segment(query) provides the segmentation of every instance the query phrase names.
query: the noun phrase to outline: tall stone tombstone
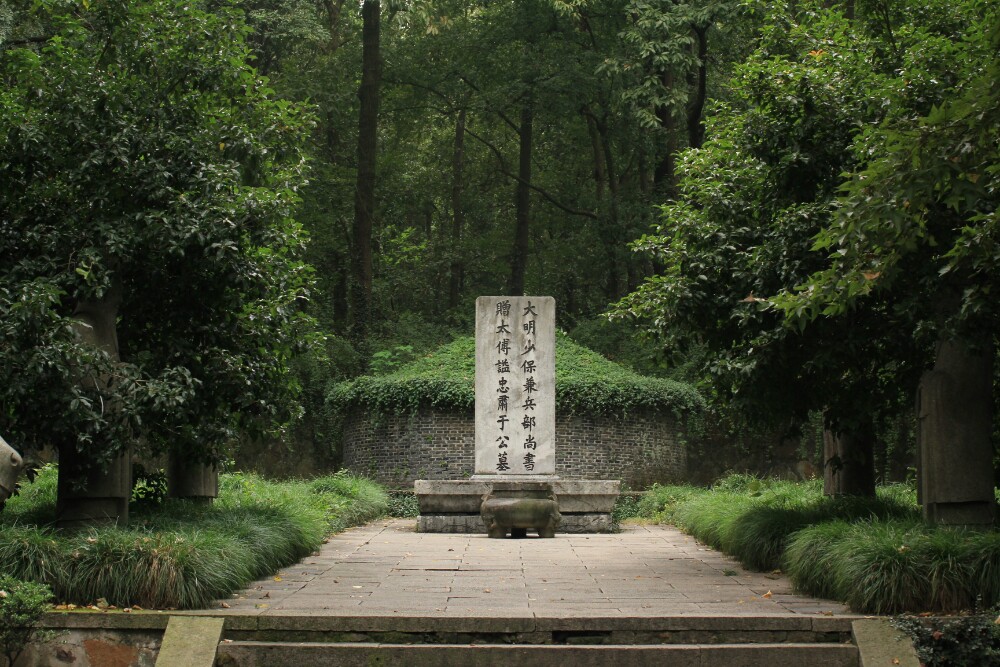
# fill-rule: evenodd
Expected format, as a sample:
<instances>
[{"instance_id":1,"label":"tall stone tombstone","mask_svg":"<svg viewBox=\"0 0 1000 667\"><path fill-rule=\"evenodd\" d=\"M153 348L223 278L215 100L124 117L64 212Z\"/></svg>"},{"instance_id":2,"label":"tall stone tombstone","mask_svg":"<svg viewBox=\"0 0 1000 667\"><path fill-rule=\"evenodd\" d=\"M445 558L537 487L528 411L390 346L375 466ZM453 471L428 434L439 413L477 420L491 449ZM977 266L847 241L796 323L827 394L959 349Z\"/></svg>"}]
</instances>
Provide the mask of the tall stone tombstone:
<instances>
[{"instance_id":1,"label":"tall stone tombstone","mask_svg":"<svg viewBox=\"0 0 1000 667\"><path fill-rule=\"evenodd\" d=\"M555 473L555 302L553 297L531 297L481 296L476 301L475 449L475 477L552 478Z\"/></svg>"},{"instance_id":2,"label":"tall stone tombstone","mask_svg":"<svg viewBox=\"0 0 1000 667\"><path fill-rule=\"evenodd\" d=\"M464 533L486 533L491 537L524 536L530 528L541 537L553 537L556 531L578 533L608 532L612 529L611 512L620 491L620 480L593 480L565 479L556 475L555 354L555 300L551 297L482 296L476 301L476 342L474 468L472 478L447 480L415 480L414 489L419 505L418 532Z\"/></svg>"}]
</instances>

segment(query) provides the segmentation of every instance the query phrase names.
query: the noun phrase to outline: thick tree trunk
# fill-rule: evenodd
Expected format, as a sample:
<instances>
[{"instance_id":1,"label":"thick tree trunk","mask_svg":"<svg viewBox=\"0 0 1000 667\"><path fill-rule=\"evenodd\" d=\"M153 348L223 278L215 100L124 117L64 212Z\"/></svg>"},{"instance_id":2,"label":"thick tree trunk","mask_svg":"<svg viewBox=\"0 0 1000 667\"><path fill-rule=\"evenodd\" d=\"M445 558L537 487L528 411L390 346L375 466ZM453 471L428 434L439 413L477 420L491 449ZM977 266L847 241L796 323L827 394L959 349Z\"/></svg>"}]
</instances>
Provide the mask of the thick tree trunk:
<instances>
[{"instance_id":1,"label":"thick tree trunk","mask_svg":"<svg viewBox=\"0 0 1000 667\"><path fill-rule=\"evenodd\" d=\"M106 471L95 465L87 453L78 451L74 442L59 446L59 473L57 491L57 525L64 527L76 527L102 523L126 524L128 520L128 504L131 493L131 470L130 451L126 447L109 463ZM116 326L121 298L121 286L116 284L100 300L80 302L76 308L74 328L81 341L104 351L114 363L120 360ZM109 377L91 377L82 380L100 391L106 389ZM116 406L108 405L104 409L114 410Z\"/></svg>"},{"instance_id":2,"label":"thick tree trunk","mask_svg":"<svg viewBox=\"0 0 1000 667\"><path fill-rule=\"evenodd\" d=\"M451 310L458 306L464 275L464 265L461 245L464 227L464 207L463 203L465 150L464 149L466 109L460 110L456 125L452 164L452 189L451 196L452 218L451 243L452 260L450 267L448 306Z\"/></svg>"},{"instance_id":3,"label":"thick tree trunk","mask_svg":"<svg viewBox=\"0 0 1000 667\"><path fill-rule=\"evenodd\" d=\"M829 495L849 495L875 497L874 445L875 441L874 428L869 424L851 431L841 430L835 433L830 430L824 430L824 494Z\"/></svg>"},{"instance_id":4,"label":"thick tree trunk","mask_svg":"<svg viewBox=\"0 0 1000 667\"><path fill-rule=\"evenodd\" d=\"M694 95L688 109L687 119L688 137L689 147L700 148L704 139L704 125L702 117L707 94L707 56L708 42L707 37L708 25L701 27L696 26L692 28L697 41L698 68Z\"/></svg>"},{"instance_id":5,"label":"thick tree trunk","mask_svg":"<svg viewBox=\"0 0 1000 667\"><path fill-rule=\"evenodd\" d=\"M516 222L511 265L512 269L509 292L510 296L520 296L524 294L528 252L529 248L531 163L533 124L533 111L530 100L521 108L519 131L519 161L518 180L515 193L516 215Z\"/></svg>"},{"instance_id":6,"label":"thick tree trunk","mask_svg":"<svg viewBox=\"0 0 1000 667\"><path fill-rule=\"evenodd\" d=\"M962 341L950 340L939 343L934 367L921 378L917 401L920 499L926 518L936 523L968 525L992 524L995 513L992 432L992 350L990 345L975 351Z\"/></svg>"},{"instance_id":7,"label":"thick tree trunk","mask_svg":"<svg viewBox=\"0 0 1000 667\"><path fill-rule=\"evenodd\" d=\"M352 306L353 334L356 340L365 340L371 321L373 271L372 238L375 198L377 135L379 100L379 85L381 73L380 46L380 0L365 0L362 9L362 75L358 95L360 102L358 143L358 166L355 196L355 212L353 226L353 257Z\"/></svg>"},{"instance_id":8,"label":"thick tree trunk","mask_svg":"<svg viewBox=\"0 0 1000 667\"><path fill-rule=\"evenodd\" d=\"M655 113L663 130L664 138L662 145L662 152L655 167L653 178L654 182L654 190L661 193L671 193L674 187L675 175L675 154L677 149L676 126L673 109L665 105L657 108ZM673 88L675 82L673 74L665 71L661 76L661 84L668 90Z\"/></svg>"}]
</instances>

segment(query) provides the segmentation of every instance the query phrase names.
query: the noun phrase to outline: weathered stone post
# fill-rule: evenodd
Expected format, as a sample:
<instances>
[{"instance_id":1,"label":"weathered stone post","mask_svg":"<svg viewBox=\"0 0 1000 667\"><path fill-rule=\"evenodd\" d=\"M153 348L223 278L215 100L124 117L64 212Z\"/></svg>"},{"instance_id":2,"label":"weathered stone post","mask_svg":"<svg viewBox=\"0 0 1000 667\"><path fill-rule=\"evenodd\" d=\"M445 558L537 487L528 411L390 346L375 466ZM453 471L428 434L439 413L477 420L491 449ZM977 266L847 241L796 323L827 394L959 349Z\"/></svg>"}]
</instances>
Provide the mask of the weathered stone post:
<instances>
[{"instance_id":1,"label":"weathered stone post","mask_svg":"<svg viewBox=\"0 0 1000 667\"><path fill-rule=\"evenodd\" d=\"M167 477L168 497L196 500L211 503L218 495L219 475L217 466L199 461L192 461L171 453L168 458Z\"/></svg>"},{"instance_id":2,"label":"weathered stone post","mask_svg":"<svg viewBox=\"0 0 1000 667\"><path fill-rule=\"evenodd\" d=\"M59 469L57 511L57 526L74 527L106 522L126 524L128 520L128 505L131 494L131 455L129 447L124 446L108 465L106 471L96 466L90 456L77 450L73 442L59 447ZM82 302L76 307L74 328L81 341L106 352L114 363L120 360L116 326L121 297L121 287L116 282L100 300ZM99 391L107 388L109 377L85 377L80 382L96 387ZM115 411L116 405L107 405L106 409Z\"/></svg>"},{"instance_id":3,"label":"weathered stone post","mask_svg":"<svg viewBox=\"0 0 1000 667\"><path fill-rule=\"evenodd\" d=\"M94 466L91 458L71 447L60 448L57 494L57 525L66 528L74 528L103 523L127 524L128 518L128 505L131 495L131 457L125 452L119 454L109 462L106 470Z\"/></svg>"},{"instance_id":4,"label":"weathered stone post","mask_svg":"<svg viewBox=\"0 0 1000 667\"><path fill-rule=\"evenodd\" d=\"M875 437L873 428L860 428L853 432L843 431L835 433L829 429L824 429L823 435L824 455L824 494L833 496L840 495L852 495L874 497L875 489L874 444Z\"/></svg>"},{"instance_id":5,"label":"weathered stone post","mask_svg":"<svg viewBox=\"0 0 1000 667\"><path fill-rule=\"evenodd\" d=\"M948 340L939 342L934 368L923 375L918 392L917 407L918 413L919 495L926 519L941 524L980 525L992 523L995 510L992 438L992 349L975 351L962 341Z\"/></svg>"}]
</instances>

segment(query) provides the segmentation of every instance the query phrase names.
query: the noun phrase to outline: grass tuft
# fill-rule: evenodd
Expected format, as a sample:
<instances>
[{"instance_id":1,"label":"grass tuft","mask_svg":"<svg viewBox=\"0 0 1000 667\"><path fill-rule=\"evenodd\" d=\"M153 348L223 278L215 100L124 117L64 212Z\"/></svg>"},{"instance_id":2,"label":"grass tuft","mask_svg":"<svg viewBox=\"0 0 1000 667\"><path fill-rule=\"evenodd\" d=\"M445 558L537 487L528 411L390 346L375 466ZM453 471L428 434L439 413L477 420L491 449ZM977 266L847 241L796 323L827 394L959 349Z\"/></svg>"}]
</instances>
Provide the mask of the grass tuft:
<instances>
[{"instance_id":1,"label":"grass tuft","mask_svg":"<svg viewBox=\"0 0 1000 667\"><path fill-rule=\"evenodd\" d=\"M0 574L48 584L58 600L84 606L101 598L118 607L136 605L146 608L202 608L260 578L315 551L329 533L382 516L389 506L388 495L371 481L340 474L309 481L269 482L253 474L235 473L220 476L220 497L211 505L171 499L157 506L136 507L130 527L103 527L80 531L57 531L44 525L54 520L56 469L49 468L11 500L0 518Z\"/></svg>"}]
</instances>

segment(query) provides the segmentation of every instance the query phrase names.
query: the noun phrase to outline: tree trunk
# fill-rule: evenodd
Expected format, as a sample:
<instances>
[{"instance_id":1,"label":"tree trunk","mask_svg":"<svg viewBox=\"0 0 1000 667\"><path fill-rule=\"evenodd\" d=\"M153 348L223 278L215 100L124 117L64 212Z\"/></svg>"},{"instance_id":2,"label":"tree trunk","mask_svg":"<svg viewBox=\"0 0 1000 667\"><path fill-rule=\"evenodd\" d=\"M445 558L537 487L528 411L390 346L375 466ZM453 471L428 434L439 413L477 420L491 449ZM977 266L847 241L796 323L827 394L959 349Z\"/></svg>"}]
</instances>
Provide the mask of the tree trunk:
<instances>
[{"instance_id":1,"label":"tree trunk","mask_svg":"<svg viewBox=\"0 0 1000 667\"><path fill-rule=\"evenodd\" d=\"M675 155L677 147L676 128L673 109L666 105L657 108L655 112L664 134L662 145L663 152L660 156L655 168L653 177L654 183L654 190L663 193L672 193L675 179ZM665 89L673 89L675 76L670 72L664 72L661 76L661 83Z\"/></svg>"},{"instance_id":2,"label":"tree trunk","mask_svg":"<svg viewBox=\"0 0 1000 667\"><path fill-rule=\"evenodd\" d=\"M61 527L77 527L103 523L127 524L128 519L128 504L131 494L131 465L129 448L124 448L103 470L84 452L78 451L75 443L64 443L59 448L59 470L57 490L57 524ZM114 363L120 360L116 326L121 298L121 285L115 284L100 300L80 302L75 311L74 329L82 342L103 350ZM90 377L82 380L101 391L107 389L108 377ZM108 405L105 409L114 410L114 405Z\"/></svg>"},{"instance_id":3,"label":"tree trunk","mask_svg":"<svg viewBox=\"0 0 1000 667\"><path fill-rule=\"evenodd\" d=\"M836 433L828 429L824 430L824 495L847 495L875 497L874 447L875 437L873 425L867 424L849 431L840 429Z\"/></svg>"},{"instance_id":4,"label":"tree trunk","mask_svg":"<svg viewBox=\"0 0 1000 667\"><path fill-rule=\"evenodd\" d=\"M515 191L516 223L511 265L512 269L509 293L512 297L524 295L526 269L529 246L530 202L531 162L533 123L533 111L530 100L521 108L519 131L519 177Z\"/></svg>"},{"instance_id":5,"label":"tree trunk","mask_svg":"<svg viewBox=\"0 0 1000 667\"><path fill-rule=\"evenodd\" d=\"M695 93L689 108L687 117L688 139L689 146L693 148L700 148L704 140L704 125L702 117L707 94L707 54L708 44L707 37L708 25L700 27L696 26L692 28L697 40L698 54L698 66Z\"/></svg>"},{"instance_id":6,"label":"tree trunk","mask_svg":"<svg viewBox=\"0 0 1000 667\"><path fill-rule=\"evenodd\" d=\"M381 73L380 48L380 0L365 0L362 9L362 74L358 95L360 102L358 143L358 166L355 196L355 212L353 226L353 249L352 314L354 339L361 341L366 339L371 320L373 269L372 244L376 175L377 127L379 103L379 84Z\"/></svg>"},{"instance_id":7,"label":"tree trunk","mask_svg":"<svg viewBox=\"0 0 1000 667\"><path fill-rule=\"evenodd\" d=\"M599 204L604 197L605 188L607 181L606 161L604 153L604 147L596 118L584 107L582 113L587 124L588 132L591 142L593 165L593 173L595 188L595 195Z\"/></svg>"},{"instance_id":8,"label":"tree trunk","mask_svg":"<svg viewBox=\"0 0 1000 667\"><path fill-rule=\"evenodd\" d=\"M976 525L992 524L995 513L992 432L992 346L986 345L982 350L975 350L961 340L939 341L934 367L921 378L917 399L919 468L918 472L920 500L927 520L943 524Z\"/></svg>"},{"instance_id":9,"label":"tree trunk","mask_svg":"<svg viewBox=\"0 0 1000 667\"><path fill-rule=\"evenodd\" d=\"M452 216L451 245L452 260L450 270L448 305L450 309L457 308L464 276L464 263L462 259L462 249L461 244L464 225L464 208L462 198L464 187L464 162L465 158L464 143L465 135L466 111L463 107L460 111L456 124L452 165L452 190L451 194Z\"/></svg>"}]
</instances>

